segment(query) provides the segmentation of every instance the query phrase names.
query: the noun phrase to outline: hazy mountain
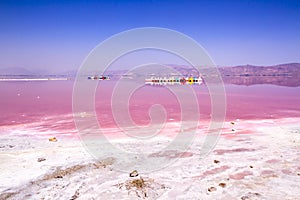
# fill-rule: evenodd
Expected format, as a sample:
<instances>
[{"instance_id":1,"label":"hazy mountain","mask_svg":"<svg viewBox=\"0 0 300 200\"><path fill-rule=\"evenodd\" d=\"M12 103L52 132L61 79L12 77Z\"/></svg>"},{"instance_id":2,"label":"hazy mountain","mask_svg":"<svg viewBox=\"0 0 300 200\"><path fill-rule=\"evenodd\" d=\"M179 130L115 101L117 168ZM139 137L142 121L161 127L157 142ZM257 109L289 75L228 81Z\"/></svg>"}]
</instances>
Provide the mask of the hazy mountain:
<instances>
[{"instance_id":1,"label":"hazy mountain","mask_svg":"<svg viewBox=\"0 0 300 200\"><path fill-rule=\"evenodd\" d=\"M261 76L265 75L266 76L279 75L283 75L287 76L287 75L291 76L300 75L300 63L290 63L286 64L283 64L271 66L264 66L244 65L232 67L223 67L219 68L220 73L224 76L240 75L251 76L258 75L256 76Z\"/></svg>"},{"instance_id":2,"label":"hazy mountain","mask_svg":"<svg viewBox=\"0 0 300 200\"><path fill-rule=\"evenodd\" d=\"M289 63L285 64L281 64L272 66L264 66L244 65L229 67L218 67L218 70L213 69L209 68L201 68L201 75L203 78L208 80L209 77L215 77L220 75L225 83L230 84L244 85L265 84L270 84L294 87L296 86L300 86L300 63ZM77 74L77 70L72 70L61 73L47 74L47 72L42 70L37 70L31 71L25 68L19 67L11 67L9 68L0 68L0 76L4 77L11 76L31 76L35 77L40 76L44 77L47 76L53 76L75 78ZM142 70L138 72L133 73L123 69L112 71L108 71L103 75L109 75L112 80L116 80L122 77L132 79L141 78L145 78L148 76L171 76L173 75L168 73L171 72L166 68L161 70L155 74L148 73ZM187 66L173 65L167 65L179 73L185 76L198 76L199 72L195 68ZM86 72L85 76L98 75L97 72L91 72Z\"/></svg>"},{"instance_id":3,"label":"hazy mountain","mask_svg":"<svg viewBox=\"0 0 300 200\"><path fill-rule=\"evenodd\" d=\"M0 75L33 75L35 74L31 71L27 69L20 67L11 67L7 68L0 68Z\"/></svg>"},{"instance_id":4,"label":"hazy mountain","mask_svg":"<svg viewBox=\"0 0 300 200\"><path fill-rule=\"evenodd\" d=\"M47 75L51 74L46 70L42 69L34 69L28 70L27 68L21 67L8 67L4 68L0 68L0 75L9 76L36 76L43 75Z\"/></svg>"},{"instance_id":5,"label":"hazy mountain","mask_svg":"<svg viewBox=\"0 0 300 200\"><path fill-rule=\"evenodd\" d=\"M300 63L290 63L286 64L282 64L273 66L259 66L247 65L231 67L224 67L219 69L222 76L223 81L227 84L245 85L266 84L270 84L284 86L295 87L300 86Z\"/></svg>"}]
</instances>

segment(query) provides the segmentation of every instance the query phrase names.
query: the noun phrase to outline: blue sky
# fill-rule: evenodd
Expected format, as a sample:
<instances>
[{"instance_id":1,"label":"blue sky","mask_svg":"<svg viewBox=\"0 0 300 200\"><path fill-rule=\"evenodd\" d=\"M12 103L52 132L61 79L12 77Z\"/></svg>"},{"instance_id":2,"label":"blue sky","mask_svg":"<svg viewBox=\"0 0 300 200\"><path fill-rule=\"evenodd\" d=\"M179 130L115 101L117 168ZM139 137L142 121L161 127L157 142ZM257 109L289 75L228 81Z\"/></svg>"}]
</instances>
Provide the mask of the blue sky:
<instances>
[{"instance_id":1,"label":"blue sky","mask_svg":"<svg viewBox=\"0 0 300 200\"><path fill-rule=\"evenodd\" d=\"M77 69L90 51L100 42L114 34L133 28L151 26L170 28L181 32L195 39L206 49L217 65L234 65L245 64L268 65L292 62L300 62L300 1L219 1L140 1L136 0L126 1L42 1L9 1L1 0L0 5L0 67L23 67L51 71L63 71Z\"/></svg>"}]
</instances>

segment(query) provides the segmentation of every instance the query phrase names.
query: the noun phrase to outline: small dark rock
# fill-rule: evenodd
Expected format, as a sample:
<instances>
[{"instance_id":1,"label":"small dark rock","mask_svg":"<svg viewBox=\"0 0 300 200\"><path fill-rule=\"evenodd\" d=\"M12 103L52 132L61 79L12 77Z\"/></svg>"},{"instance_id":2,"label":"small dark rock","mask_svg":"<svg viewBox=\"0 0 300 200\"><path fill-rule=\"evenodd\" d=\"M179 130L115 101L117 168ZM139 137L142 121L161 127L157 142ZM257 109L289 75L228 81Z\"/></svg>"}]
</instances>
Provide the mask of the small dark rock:
<instances>
[{"instance_id":1,"label":"small dark rock","mask_svg":"<svg viewBox=\"0 0 300 200\"><path fill-rule=\"evenodd\" d=\"M220 162L219 160L214 160L214 164L215 162L216 164Z\"/></svg>"},{"instance_id":2,"label":"small dark rock","mask_svg":"<svg viewBox=\"0 0 300 200\"><path fill-rule=\"evenodd\" d=\"M253 166L251 165L248 167L253 168Z\"/></svg>"},{"instance_id":3,"label":"small dark rock","mask_svg":"<svg viewBox=\"0 0 300 200\"><path fill-rule=\"evenodd\" d=\"M1 145L0 148L11 148L15 147L15 145Z\"/></svg>"},{"instance_id":4,"label":"small dark rock","mask_svg":"<svg viewBox=\"0 0 300 200\"><path fill-rule=\"evenodd\" d=\"M53 178L63 178L63 176L59 175L58 175Z\"/></svg>"},{"instance_id":5,"label":"small dark rock","mask_svg":"<svg viewBox=\"0 0 300 200\"><path fill-rule=\"evenodd\" d=\"M257 197L262 196L258 193L254 193L250 192L246 195L241 197L241 200L249 200L256 196Z\"/></svg>"},{"instance_id":6,"label":"small dark rock","mask_svg":"<svg viewBox=\"0 0 300 200\"><path fill-rule=\"evenodd\" d=\"M212 192L217 190L217 188L213 187L211 187L207 189L209 190L207 191Z\"/></svg>"},{"instance_id":7,"label":"small dark rock","mask_svg":"<svg viewBox=\"0 0 300 200\"><path fill-rule=\"evenodd\" d=\"M129 175L131 177L135 177L139 175L137 171L138 170L136 170L132 171Z\"/></svg>"},{"instance_id":8,"label":"small dark rock","mask_svg":"<svg viewBox=\"0 0 300 200\"><path fill-rule=\"evenodd\" d=\"M223 188L227 187L226 186L226 183L222 183L224 182L220 183L219 182L219 186Z\"/></svg>"},{"instance_id":9,"label":"small dark rock","mask_svg":"<svg viewBox=\"0 0 300 200\"><path fill-rule=\"evenodd\" d=\"M76 190L74 195L72 196L70 200L76 200L79 196L80 195L78 190Z\"/></svg>"},{"instance_id":10,"label":"small dark rock","mask_svg":"<svg viewBox=\"0 0 300 200\"><path fill-rule=\"evenodd\" d=\"M48 139L50 142L57 142L57 138L56 137L53 137Z\"/></svg>"},{"instance_id":11,"label":"small dark rock","mask_svg":"<svg viewBox=\"0 0 300 200\"><path fill-rule=\"evenodd\" d=\"M38 158L38 160L36 161L41 162L47 160L44 158Z\"/></svg>"}]
</instances>

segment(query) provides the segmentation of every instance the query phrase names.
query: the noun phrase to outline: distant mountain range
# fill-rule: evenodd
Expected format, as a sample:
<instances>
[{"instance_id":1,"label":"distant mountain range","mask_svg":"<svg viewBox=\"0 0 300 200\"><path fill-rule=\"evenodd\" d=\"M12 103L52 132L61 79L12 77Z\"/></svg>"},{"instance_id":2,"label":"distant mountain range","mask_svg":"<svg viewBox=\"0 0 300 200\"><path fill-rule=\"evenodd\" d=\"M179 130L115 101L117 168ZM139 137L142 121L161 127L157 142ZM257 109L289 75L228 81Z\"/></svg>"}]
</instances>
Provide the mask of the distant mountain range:
<instances>
[{"instance_id":1,"label":"distant mountain range","mask_svg":"<svg viewBox=\"0 0 300 200\"><path fill-rule=\"evenodd\" d=\"M271 76L276 75L289 76L300 75L300 63L290 63L286 64L283 64L271 66L264 66L244 65L232 67L223 67L219 68L220 73L224 76L240 75L247 76Z\"/></svg>"},{"instance_id":2,"label":"distant mountain range","mask_svg":"<svg viewBox=\"0 0 300 200\"><path fill-rule=\"evenodd\" d=\"M294 87L300 86L300 63L289 63L285 64L281 64L272 66L264 66L244 65L229 67L218 67L218 72L210 68L201 68L201 75L204 79L212 76L216 76L220 75L225 83L230 84L244 85L265 84L270 84ZM44 71L31 71L27 69L14 67L15 68L0 68L0 77L25 77L45 77L49 76L54 77L67 77L72 79L76 77L77 71L75 70L62 73L49 74ZM131 78L144 77L150 74L127 73L127 70L118 70L114 71L109 71L104 74L111 76L112 79L118 79L121 77ZM199 72L195 69L191 67L186 66L174 65L167 65L179 73L185 75L191 75L198 76ZM162 70L155 76L168 76L168 70ZM88 75L99 75L92 72Z\"/></svg>"},{"instance_id":3,"label":"distant mountain range","mask_svg":"<svg viewBox=\"0 0 300 200\"><path fill-rule=\"evenodd\" d=\"M0 68L0 75L32 75L35 74L31 71L21 67L10 67L8 68Z\"/></svg>"},{"instance_id":4,"label":"distant mountain range","mask_svg":"<svg viewBox=\"0 0 300 200\"><path fill-rule=\"evenodd\" d=\"M49 73L45 70L38 69L32 70L27 69L23 67L9 67L5 68L0 68L0 76L32 76L42 76L49 75Z\"/></svg>"},{"instance_id":5,"label":"distant mountain range","mask_svg":"<svg viewBox=\"0 0 300 200\"><path fill-rule=\"evenodd\" d=\"M287 64L283 64L272 66L256 66L248 65L232 67L225 67L219 68L220 73L224 82L228 84L245 85L266 84L270 84L284 86L295 87L300 86L300 63L291 63Z\"/></svg>"}]
</instances>

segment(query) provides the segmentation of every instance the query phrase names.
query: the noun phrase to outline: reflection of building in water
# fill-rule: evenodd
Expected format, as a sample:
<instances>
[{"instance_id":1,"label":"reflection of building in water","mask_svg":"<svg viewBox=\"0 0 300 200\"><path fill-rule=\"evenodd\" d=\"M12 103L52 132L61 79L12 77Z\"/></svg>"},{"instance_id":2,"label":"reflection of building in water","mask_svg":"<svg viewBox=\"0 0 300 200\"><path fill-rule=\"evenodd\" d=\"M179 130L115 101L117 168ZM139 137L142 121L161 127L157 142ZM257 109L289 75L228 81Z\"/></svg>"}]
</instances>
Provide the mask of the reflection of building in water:
<instances>
[{"instance_id":1,"label":"reflection of building in water","mask_svg":"<svg viewBox=\"0 0 300 200\"><path fill-rule=\"evenodd\" d=\"M152 85L200 85L202 82L202 78L200 77L169 77L171 78L163 77L153 77L145 79L145 84Z\"/></svg>"},{"instance_id":2,"label":"reflection of building in water","mask_svg":"<svg viewBox=\"0 0 300 200\"><path fill-rule=\"evenodd\" d=\"M108 76L88 76L88 79L91 80L110 80L110 77Z\"/></svg>"}]
</instances>

